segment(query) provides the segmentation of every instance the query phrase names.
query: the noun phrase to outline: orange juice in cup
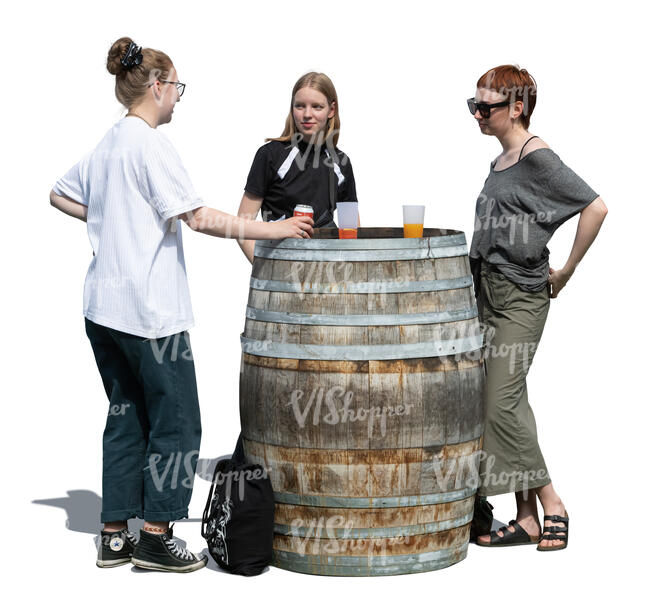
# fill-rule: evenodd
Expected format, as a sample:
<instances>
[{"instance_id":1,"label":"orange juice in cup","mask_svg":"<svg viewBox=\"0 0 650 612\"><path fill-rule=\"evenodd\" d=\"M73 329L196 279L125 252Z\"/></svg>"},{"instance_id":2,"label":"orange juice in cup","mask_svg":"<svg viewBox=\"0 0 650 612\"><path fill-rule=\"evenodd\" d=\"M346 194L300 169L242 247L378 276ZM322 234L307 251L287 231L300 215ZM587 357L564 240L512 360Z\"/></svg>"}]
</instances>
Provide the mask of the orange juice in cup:
<instances>
[{"instance_id":1,"label":"orange juice in cup","mask_svg":"<svg viewBox=\"0 0 650 612\"><path fill-rule=\"evenodd\" d=\"M339 239L356 239L357 237L357 229L355 228L339 228Z\"/></svg>"},{"instance_id":2,"label":"orange juice in cup","mask_svg":"<svg viewBox=\"0 0 650 612\"><path fill-rule=\"evenodd\" d=\"M403 216L404 238L422 238L423 236L424 217L425 207L423 206L403 205Z\"/></svg>"},{"instance_id":3,"label":"orange juice in cup","mask_svg":"<svg viewBox=\"0 0 650 612\"><path fill-rule=\"evenodd\" d=\"M404 238L423 238L423 223L419 224L405 223L404 226Z\"/></svg>"}]
</instances>

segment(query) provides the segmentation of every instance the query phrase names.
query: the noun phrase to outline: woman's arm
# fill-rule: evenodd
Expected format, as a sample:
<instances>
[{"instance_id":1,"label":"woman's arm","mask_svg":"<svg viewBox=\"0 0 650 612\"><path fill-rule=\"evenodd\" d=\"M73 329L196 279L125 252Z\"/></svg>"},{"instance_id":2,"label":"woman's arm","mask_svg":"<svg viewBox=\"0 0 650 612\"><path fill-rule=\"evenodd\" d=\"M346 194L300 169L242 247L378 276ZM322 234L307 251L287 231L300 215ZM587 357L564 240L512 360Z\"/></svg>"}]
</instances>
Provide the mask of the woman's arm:
<instances>
[{"instance_id":1,"label":"woman's arm","mask_svg":"<svg viewBox=\"0 0 650 612\"><path fill-rule=\"evenodd\" d=\"M559 270L550 269L549 280L552 290L550 298L555 298L567 283L578 265L595 239L608 211L606 206L602 199L599 197L581 211L579 221L573 246L565 266Z\"/></svg>"},{"instance_id":2,"label":"woman's arm","mask_svg":"<svg viewBox=\"0 0 650 612\"><path fill-rule=\"evenodd\" d=\"M245 191L243 195L237 215L239 217L251 220L255 220L262 204L263 198ZM254 256L254 249L255 241L247 239L238 239L237 241L244 254L252 264Z\"/></svg>"},{"instance_id":3,"label":"woman's arm","mask_svg":"<svg viewBox=\"0 0 650 612\"><path fill-rule=\"evenodd\" d=\"M58 195L52 190L50 193L50 202L52 206L69 215L85 222L87 221L87 206L64 196Z\"/></svg>"},{"instance_id":4,"label":"woman's arm","mask_svg":"<svg viewBox=\"0 0 650 612\"><path fill-rule=\"evenodd\" d=\"M202 206L183 214L179 215L189 226L192 230L216 237L227 238L234 238L244 240L298 238L309 238L313 233L313 219L306 217L292 217L285 220L272 223L250 220L234 216L206 206Z\"/></svg>"}]
</instances>

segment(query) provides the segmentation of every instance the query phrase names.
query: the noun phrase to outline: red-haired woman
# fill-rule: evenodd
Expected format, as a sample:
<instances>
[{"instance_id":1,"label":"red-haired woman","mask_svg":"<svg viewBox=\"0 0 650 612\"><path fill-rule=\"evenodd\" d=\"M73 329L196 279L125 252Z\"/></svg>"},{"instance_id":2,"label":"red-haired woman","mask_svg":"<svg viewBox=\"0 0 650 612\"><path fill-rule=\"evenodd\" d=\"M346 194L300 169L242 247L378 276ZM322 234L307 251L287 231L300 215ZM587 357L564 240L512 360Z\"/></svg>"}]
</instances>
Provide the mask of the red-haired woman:
<instances>
[{"instance_id":1,"label":"red-haired woman","mask_svg":"<svg viewBox=\"0 0 650 612\"><path fill-rule=\"evenodd\" d=\"M102 531L97 566L107 568L131 562L144 568L187 573L205 566L207 557L189 552L174 538L168 522L187 517L201 435L200 417L194 367L187 329L194 325L181 238L182 218L193 230L219 237L269 238L308 237L312 232L312 220L294 218L273 224L244 220L205 206L197 194L171 142L156 127L171 121L174 107L185 90L169 57L161 51L137 46L130 38L121 38L112 45L107 57L107 69L115 78L115 97L129 110L127 115L111 127L98 145L55 184L49 198L53 207L86 222L93 253L84 288L84 313L87 332L111 407L103 435ZM127 528L127 519L138 516L145 521L139 540Z\"/></svg>"},{"instance_id":2,"label":"red-haired woman","mask_svg":"<svg viewBox=\"0 0 650 612\"><path fill-rule=\"evenodd\" d=\"M539 551L558 550L567 547L569 524L565 506L552 484L537 440L535 419L527 397L526 376L541 337L552 297L556 298L569 280L598 233L607 211L602 199L557 156L542 139L529 133L530 119L536 103L537 89L535 81L527 71L512 65L503 65L490 70L478 79L475 97L467 101L482 134L496 136L503 150L491 164L489 174L477 202L475 226L470 253L480 316L486 336L486 419L478 496L485 506L487 496L515 492L517 515L507 526L478 537L477 544L484 546L501 546L536 543ZM550 268L547 244L559 226L579 212L580 217L573 247L564 266L559 269ZM536 498L544 509L544 526L539 525Z\"/></svg>"},{"instance_id":3,"label":"red-haired woman","mask_svg":"<svg viewBox=\"0 0 650 612\"><path fill-rule=\"evenodd\" d=\"M339 107L337 93L331 80L323 73L310 72L299 78L292 91L290 108L282 135L277 138L271 138L257 151L250 170L238 213L242 217L254 219L261 209L264 220L272 221L292 216L295 204L310 204L314 210L315 227L335 227L333 217L337 201L357 201L355 180L350 160L337 146L340 130ZM249 260L253 262L254 240L240 240L239 244Z\"/></svg>"}]
</instances>

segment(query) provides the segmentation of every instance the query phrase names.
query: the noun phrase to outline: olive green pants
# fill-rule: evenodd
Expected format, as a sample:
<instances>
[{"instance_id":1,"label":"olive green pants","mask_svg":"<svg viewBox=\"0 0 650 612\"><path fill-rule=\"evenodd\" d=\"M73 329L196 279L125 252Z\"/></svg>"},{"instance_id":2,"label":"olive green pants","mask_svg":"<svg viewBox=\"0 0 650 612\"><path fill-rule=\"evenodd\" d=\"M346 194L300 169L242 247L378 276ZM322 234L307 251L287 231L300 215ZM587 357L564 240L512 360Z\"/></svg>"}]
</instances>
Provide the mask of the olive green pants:
<instances>
[{"instance_id":1,"label":"olive green pants","mask_svg":"<svg viewBox=\"0 0 650 612\"><path fill-rule=\"evenodd\" d=\"M485 395L486 417L482 456L479 468L480 479L479 495L488 496L531 489L551 483L537 439L535 417L528 401L526 377L539 343L549 310L550 300L549 290L533 293L524 291L491 266L483 262L480 278L478 309L485 336L485 362L486 372Z\"/></svg>"}]
</instances>

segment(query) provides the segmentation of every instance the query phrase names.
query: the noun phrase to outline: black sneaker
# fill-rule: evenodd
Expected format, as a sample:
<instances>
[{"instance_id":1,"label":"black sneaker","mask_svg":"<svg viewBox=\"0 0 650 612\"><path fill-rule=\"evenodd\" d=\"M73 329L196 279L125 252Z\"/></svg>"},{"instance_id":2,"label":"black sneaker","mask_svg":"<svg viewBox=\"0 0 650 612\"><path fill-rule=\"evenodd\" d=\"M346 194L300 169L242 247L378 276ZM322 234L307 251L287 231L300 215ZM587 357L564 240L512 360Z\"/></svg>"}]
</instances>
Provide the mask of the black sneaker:
<instances>
[{"instance_id":1,"label":"black sneaker","mask_svg":"<svg viewBox=\"0 0 650 612\"><path fill-rule=\"evenodd\" d=\"M142 529L140 533L140 539L136 547L131 560L134 565L141 568L153 570L176 572L191 572L202 568L206 565L208 560L206 555L197 555L182 547L173 537L173 531L170 527L166 533L158 534L146 531Z\"/></svg>"},{"instance_id":2,"label":"black sneaker","mask_svg":"<svg viewBox=\"0 0 650 612\"><path fill-rule=\"evenodd\" d=\"M136 536L125 528L116 532L101 531L100 540L100 545L96 565L102 568L107 568L119 566L130 562L137 543Z\"/></svg>"}]
</instances>

